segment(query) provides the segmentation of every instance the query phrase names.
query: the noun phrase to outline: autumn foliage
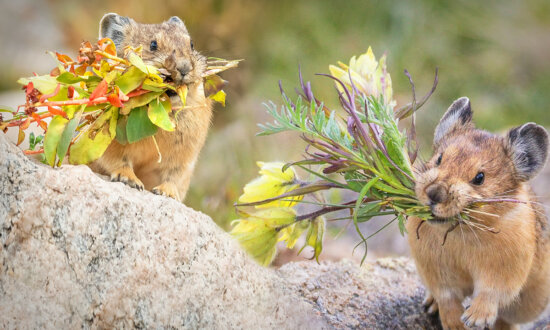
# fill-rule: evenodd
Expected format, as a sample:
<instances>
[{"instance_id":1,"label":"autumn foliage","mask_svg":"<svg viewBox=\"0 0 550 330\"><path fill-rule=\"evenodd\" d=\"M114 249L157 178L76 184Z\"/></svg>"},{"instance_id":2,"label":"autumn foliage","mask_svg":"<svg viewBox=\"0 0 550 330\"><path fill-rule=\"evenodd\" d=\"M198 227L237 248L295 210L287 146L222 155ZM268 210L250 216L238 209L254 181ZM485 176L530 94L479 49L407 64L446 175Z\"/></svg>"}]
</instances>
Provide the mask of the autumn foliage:
<instances>
[{"instance_id":1,"label":"autumn foliage","mask_svg":"<svg viewBox=\"0 0 550 330\"><path fill-rule=\"evenodd\" d=\"M59 166L68 154L70 164L87 164L100 157L114 139L123 144L136 142L149 136L153 137L159 128L168 131L173 131L177 124L175 119L178 111L186 109L187 85L177 86L170 82L168 71L145 64L141 57L141 47L124 49L124 57L118 57L115 45L111 39L105 38L94 44L87 42L82 43L75 61L66 54L52 53L58 64L49 74L18 79L25 93L25 103L14 109L0 108L0 130L17 127L19 131L17 145L21 144L26 138L25 130L34 124L42 128L45 133L43 138L29 134L30 149L26 153L43 153L45 162L52 166ZM225 105L225 92L222 90L226 82L216 74L222 71L237 66L238 61L228 61L211 57L208 61L208 68L203 76L206 96ZM182 102L182 107L172 107L168 93L178 95ZM10 114L11 118L3 118L2 113ZM51 117L51 121L45 120Z\"/></svg>"}]
</instances>

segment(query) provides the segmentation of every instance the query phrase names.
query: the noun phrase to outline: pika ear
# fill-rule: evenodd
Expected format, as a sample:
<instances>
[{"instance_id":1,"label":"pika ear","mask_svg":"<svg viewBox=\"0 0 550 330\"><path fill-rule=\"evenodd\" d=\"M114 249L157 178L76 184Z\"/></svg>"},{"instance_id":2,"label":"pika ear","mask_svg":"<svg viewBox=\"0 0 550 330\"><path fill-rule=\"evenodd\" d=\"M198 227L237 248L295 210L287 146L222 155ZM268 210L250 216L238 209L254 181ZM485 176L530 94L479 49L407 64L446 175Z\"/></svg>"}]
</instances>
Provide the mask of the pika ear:
<instances>
[{"instance_id":1,"label":"pika ear","mask_svg":"<svg viewBox=\"0 0 550 330\"><path fill-rule=\"evenodd\" d=\"M511 129L508 133L507 137L508 147L510 151L515 168L520 180L525 181L529 180L535 176L544 166L546 162L548 154L548 145L549 141L548 134L544 128L534 123L528 123L521 126Z\"/></svg>"},{"instance_id":2,"label":"pika ear","mask_svg":"<svg viewBox=\"0 0 550 330\"><path fill-rule=\"evenodd\" d=\"M440 143L442 138L451 133L459 129L471 127L472 123L471 124L473 112L471 108L470 101L467 97L461 97L453 102L441 119L435 130L434 137L434 146L436 146Z\"/></svg>"},{"instance_id":3,"label":"pika ear","mask_svg":"<svg viewBox=\"0 0 550 330\"><path fill-rule=\"evenodd\" d=\"M168 19L167 23L174 24L182 27L187 31L186 27L184 23L180 18L176 16L173 16Z\"/></svg>"},{"instance_id":4,"label":"pika ear","mask_svg":"<svg viewBox=\"0 0 550 330\"><path fill-rule=\"evenodd\" d=\"M123 42L125 37L125 28L134 22L133 20L127 17L121 16L115 13L109 13L104 15L99 24L99 37L100 39L108 37L113 40L113 41L118 49Z\"/></svg>"}]
</instances>

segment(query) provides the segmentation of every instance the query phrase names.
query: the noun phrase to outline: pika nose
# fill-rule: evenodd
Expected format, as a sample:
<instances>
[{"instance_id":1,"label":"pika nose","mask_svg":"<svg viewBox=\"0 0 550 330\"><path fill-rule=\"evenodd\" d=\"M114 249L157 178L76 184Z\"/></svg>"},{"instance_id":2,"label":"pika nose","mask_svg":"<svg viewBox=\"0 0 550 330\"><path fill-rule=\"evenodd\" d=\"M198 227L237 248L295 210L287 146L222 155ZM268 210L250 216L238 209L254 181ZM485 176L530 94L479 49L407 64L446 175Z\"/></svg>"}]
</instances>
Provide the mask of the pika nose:
<instances>
[{"instance_id":1,"label":"pika nose","mask_svg":"<svg viewBox=\"0 0 550 330\"><path fill-rule=\"evenodd\" d=\"M436 184L432 184L426 189L426 193L432 204L437 204L446 201L447 197L447 193L446 189L442 185Z\"/></svg>"},{"instance_id":2,"label":"pika nose","mask_svg":"<svg viewBox=\"0 0 550 330\"><path fill-rule=\"evenodd\" d=\"M183 77L184 77L189 73L189 69L185 67L186 68L179 68L177 69L181 75Z\"/></svg>"}]
</instances>

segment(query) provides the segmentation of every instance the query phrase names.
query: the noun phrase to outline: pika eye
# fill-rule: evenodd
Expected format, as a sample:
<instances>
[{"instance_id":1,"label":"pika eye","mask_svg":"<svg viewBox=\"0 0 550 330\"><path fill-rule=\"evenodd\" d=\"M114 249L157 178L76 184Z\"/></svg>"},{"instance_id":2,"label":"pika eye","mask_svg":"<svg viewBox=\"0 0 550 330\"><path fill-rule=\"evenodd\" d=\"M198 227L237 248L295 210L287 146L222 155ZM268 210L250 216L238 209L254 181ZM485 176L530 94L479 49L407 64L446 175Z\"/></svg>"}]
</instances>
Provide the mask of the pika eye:
<instances>
[{"instance_id":1,"label":"pika eye","mask_svg":"<svg viewBox=\"0 0 550 330\"><path fill-rule=\"evenodd\" d=\"M472 181L473 184L475 185L479 185L483 184L484 180L484 173L482 172L478 172Z\"/></svg>"},{"instance_id":2,"label":"pika eye","mask_svg":"<svg viewBox=\"0 0 550 330\"><path fill-rule=\"evenodd\" d=\"M192 40L190 42L190 46L193 51L194 49L194 44Z\"/></svg>"},{"instance_id":3,"label":"pika eye","mask_svg":"<svg viewBox=\"0 0 550 330\"><path fill-rule=\"evenodd\" d=\"M439 166L441 164L442 158L442 152L437 159L436 162L436 166Z\"/></svg>"},{"instance_id":4,"label":"pika eye","mask_svg":"<svg viewBox=\"0 0 550 330\"><path fill-rule=\"evenodd\" d=\"M150 50L152 51L156 51L158 49L158 45L156 40L152 40L154 41L151 41L150 46Z\"/></svg>"}]
</instances>

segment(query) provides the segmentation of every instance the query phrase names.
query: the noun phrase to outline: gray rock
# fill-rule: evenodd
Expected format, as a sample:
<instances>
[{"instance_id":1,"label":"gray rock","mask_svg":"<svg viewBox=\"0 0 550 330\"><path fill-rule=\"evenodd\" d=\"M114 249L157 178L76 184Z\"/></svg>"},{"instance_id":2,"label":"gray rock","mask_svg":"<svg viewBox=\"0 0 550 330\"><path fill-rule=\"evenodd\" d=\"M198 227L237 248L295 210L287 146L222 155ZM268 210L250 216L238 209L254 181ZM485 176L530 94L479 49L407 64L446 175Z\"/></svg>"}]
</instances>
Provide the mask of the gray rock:
<instances>
[{"instance_id":1,"label":"gray rock","mask_svg":"<svg viewBox=\"0 0 550 330\"><path fill-rule=\"evenodd\" d=\"M262 268L249 258L229 236L216 226L210 218L174 200L129 188L122 184L108 182L95 175L85 166L65 166L55 169L33 162L0 133L0 328L49 328L169 328L322 329L339 328L400 329L439 328L438 318L427 316L420 305L424 292L412 262L408 258L380 259L361 267L350 261L317 264L313 262L289 263L277 270ZM549 323L543 320L533 325L541 329Z\"/></svg>"},{"instance_id":2,"label":"gray rock","mask_svg":"<svg viewBox=\"0 0 550 330\"><path fill-rule=\"evenodd\" d=\"M324 262L319 265L313 262L290 263L283 266L278 271L293 291L297 292L311 304L313 308L319 311L323 317L332 327L340 329L346 328L357 329L439 329L439 320L435 317L428 317L421 305L424 295L424 290L420 283L413 263L409 258L383 258L359 268L356 263L349 261L343 261L336 263Z\"/></svg>"},{"instance_id":3,"label":"gray rock","mask_svg":"<svg viewBox=\"0 0 550 330\"><path fill-rule=\"evenodd\" d=\"M271 270L263 268L251 261L232 239L214 224L210 218L171 199L131 189L119 183L106 182L94 174L85 166L65 166L58 170L31 162L0 133L0 328L208 328L288 328L323 327L322 321L307 304L279 280Z\"/></svg>"}]
</instances>

